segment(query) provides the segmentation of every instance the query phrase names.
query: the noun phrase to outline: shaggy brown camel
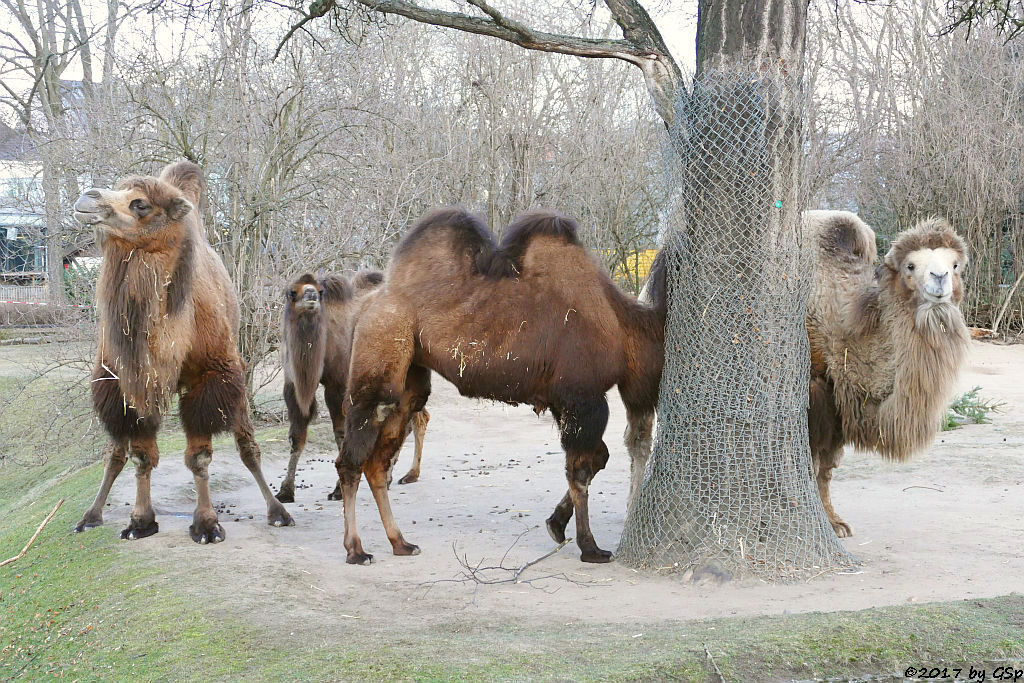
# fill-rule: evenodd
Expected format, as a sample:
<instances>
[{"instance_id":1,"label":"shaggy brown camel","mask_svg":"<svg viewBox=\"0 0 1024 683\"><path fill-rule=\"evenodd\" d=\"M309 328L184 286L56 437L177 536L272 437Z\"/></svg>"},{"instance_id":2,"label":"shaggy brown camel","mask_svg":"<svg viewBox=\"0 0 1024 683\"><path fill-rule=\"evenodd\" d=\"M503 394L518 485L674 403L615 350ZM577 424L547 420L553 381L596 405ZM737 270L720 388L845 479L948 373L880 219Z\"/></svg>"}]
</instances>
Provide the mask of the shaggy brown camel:
<instances>
[{"instance_id":1,"label":"shaggy brown camel","mask_svg":"<svg viewBox=\"0 0 1024 683\"><path fill-rule=\"evenodd\" d=\"M818 239L819 257L807 321L812 361L809 410L810 444L819 494L834 529L841 538L852 535L852 528L837 515L829 499L832 470L839 464L844 444L851 443L860 449L874 450L890 460L905 461L931 444L954 389L958 372L963 363L970 338L958 305L963 297L962 275L968 261L965 245L945 220L931 218L900 234L876 271L874 264L876 253L874 232L853 213L812 210L805 215L809 228Z\"/></svg>"},{"instance_id":2,"label":"shaggy brown camel","mask_svg":"<svg viewBox=\"0 0 1024 683\"><path fill-rule=\"evenodd\" d=\"M282 325L282 360L285 378L283 394L290 422L289 437L291 452L286 475L277 495L278 500L285 503L294 502L294 483L297 464L306 443L309 425L318 410L315 398L317 386L321 384L334 429L334 436L340 452L344 437L344 402L351 352L352 335L356 313L365 295L375 290L383 281L383 274L374 270L361 270L349 278L343 275L329 275L320 280L307 273L294 280L285 290L285 304ZM400 485L415 482L419 478L424 434L430 416L423 409L412 416L415 445L414 462L408 473L399 480ZM341 500L340 483L327 497L332 500Z\"/></svg>"},{"instance_id":3,"label":"shaggy brown camel","mask_svg":"<svg viewBox=\"0 0 1024 683\"><path fill-rule=\"evenodd\" d=\"M479 219L455 207L430 212L404 237L394 251L384 286L365 300L354 334L345 440L337 464L344 500L346 561L361 564L371 562L356 531L355 496L362 473L366 475L395 555L417 554L420 548L404 540L390 510L386 473L402 441L409 416L424 406L429 395L431 369L454 384L463 395L533 406L537 412L550 408L562 436L569 490L547 521L548 532L560 543L572 514L576 516L576 540L583 562L608 562L612 554L598 547L589 525L588 485L606 463L609 452L602 438L609 415L605 393L617 384L631 423L638 425L636 442L643 442L642 423L655 411L663 357L664 287L658 287L654 307L644 306L622 292L578 239L576 222L557 213L534 212L521 215L508 227L500 246Z\"/></svg>"},{"instance_id":4,"label":"shaggy brown camel","mask_svg":"<svg viewBox=\"0 0 1024 683\"><path fill-rule=\"evenodd\" d=\"M212 435L232 430L242 461L255 479L268 505L268 523L277 526L295 524L289 514L275 498L262 476L260 451L254 440L238 346L239 305L224 265L208 243L197 209L204 187L201 168L187 161L166 166L159 177L129 177L112 190L90 189L75 202L75 219L93 227L104 258L97 285L99 332L97 360L91 384L94 408L113 442L105 457L105 473L95 501L75 527L76 532L102 524L102 510L111 487L129 457L136 468L137 493L128 527L121 532L122 539L135 540L159 531L150 497L150 477L159 460L156 433L173 394L180 395L180 414L187 440L184 461L193 474L198 500L190 530L191 539L200 544L221 542L226 537L210 499L208 467L212 459Z\"/></svg>"}]
</instances>

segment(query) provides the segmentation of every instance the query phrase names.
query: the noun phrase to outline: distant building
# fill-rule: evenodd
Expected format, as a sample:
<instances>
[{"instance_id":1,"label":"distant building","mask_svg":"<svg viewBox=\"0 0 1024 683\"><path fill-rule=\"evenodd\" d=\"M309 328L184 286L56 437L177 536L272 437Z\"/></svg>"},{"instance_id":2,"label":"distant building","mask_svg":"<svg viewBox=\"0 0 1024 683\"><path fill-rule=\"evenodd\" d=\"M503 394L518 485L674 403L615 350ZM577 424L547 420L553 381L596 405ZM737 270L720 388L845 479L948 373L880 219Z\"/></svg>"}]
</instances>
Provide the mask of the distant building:
<instances>
[{"instance_id":1,"label":"distant building","mask_svg":"<svg viewBox=\"0 0 1024 683\"><path fill-rule=\"evenodd\" d=\"M39 164L31 161L33 149L31 142L26 134L0 122L0 285L34 285L33 292L46 281L46 247L42 238L45 216L39 212L26 207L42 206L41 190L38 185L40 170Z\"/></svg>"}]
</instances>

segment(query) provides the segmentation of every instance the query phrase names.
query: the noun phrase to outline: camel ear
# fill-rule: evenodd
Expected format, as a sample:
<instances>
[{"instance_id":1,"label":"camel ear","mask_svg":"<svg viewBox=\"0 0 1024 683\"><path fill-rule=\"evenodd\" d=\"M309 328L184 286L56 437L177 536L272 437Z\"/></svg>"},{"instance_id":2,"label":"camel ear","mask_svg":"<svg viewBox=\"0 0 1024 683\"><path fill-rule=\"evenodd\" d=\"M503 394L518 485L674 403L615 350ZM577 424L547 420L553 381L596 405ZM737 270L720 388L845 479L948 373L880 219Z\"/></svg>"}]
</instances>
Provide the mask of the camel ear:
<instances>
[{"instance_id":1,"label":"camel ear","mask_svg":"<svg viewBox=\"0 0 1024 683\"><path fill-rule=\"evenodd\" d=\"M899 271L898 265L896 262L895 247L891 247L886 254L883 260L883 264L891 270L895 272Z\"/></svg>"},{"instance_id":2,"label":"camel ear","mask_svg":"<svg viewBox=\"0 0 1024 683\"><path fill-rule=\"evenodd\" d=\"M167 214L171 220L177 221L185 217L190 212L193 210L193 206L187 199L179 198L172 199L167 209Z\"/></svg>"}]
</instances>

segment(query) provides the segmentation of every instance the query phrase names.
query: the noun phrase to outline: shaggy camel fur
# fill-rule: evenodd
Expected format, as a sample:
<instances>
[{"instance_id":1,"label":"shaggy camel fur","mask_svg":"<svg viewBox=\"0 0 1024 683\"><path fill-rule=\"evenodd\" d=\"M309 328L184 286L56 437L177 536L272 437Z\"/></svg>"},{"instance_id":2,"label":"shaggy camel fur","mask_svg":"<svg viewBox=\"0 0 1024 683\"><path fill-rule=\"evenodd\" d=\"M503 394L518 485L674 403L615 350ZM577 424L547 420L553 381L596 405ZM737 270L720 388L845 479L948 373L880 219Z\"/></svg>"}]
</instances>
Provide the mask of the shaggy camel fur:
<instances>
[{"instance_id":1,"label":"shaggy camel fur","mask_svg":"<svg viewBox=\"0 0 1024 683\"><path fill-rule=\"evenodd\" d=\"M137 494L128 526L120 537L131 540L149 536L159 531L150 497L150 476L159 459L155 434L175 392L180 395L180 414L187 440L184 463L192 471L198 500L189 534L196 543L217 543L226 537L210 499L208 467L212 459L212 435L232 430L242 460L255 479L268 505L268 523L278 526L295 524L285 508L275 499L262 474L259 447L255 444L244 387L243 366L237 347L239 306L225 267L208 243L196 207L202 197L204 184L200 167L186 161L164 167L160 177L130 177L113 189L90 189L75 202L75 218L93 227L104 258L96 288L100 327L97 360L91 384L94 408L113 442L106 455L103 481L94 503L75 527L75 532L102 524L102 510L112 484L130 457L136 468Z\"/></svg>"},{"instance_id":2,"label":"shaggy camel fur","mask_svg":"<svg viewBox=\"0 0 1024 683\"><path fill-rule=\"evenodd\" d=\"M876 271L875 232L850 212L810 211L805 220L818 241L819 259L807 320L812 360L809 409L810 444L819 494L836 533L841 537L852 536L852 528L837 515L831 504L829 487L833 469L838 465L844 444L851 443L860 449L875 450L888 459L904 461L929 446L950 400L970 337L958 306L963 297L962 275L968 261L964 243L943 219L927 219L898 237Z\"/></svg>"},{"instance_id":3,"label":"shaggy camel fur","mask_svg":"<svg viewBox=\"0 0 1024 683\"><path fill-rule=\"evenodd\" d=\"M343 275L329 275L319 280L307 273L299 277L286 288L282 330L282 360L285 378L283 394L290 421L289 438L291 449L287 472L277 495L279 502L294 503L294 483L297 465L307 439L308 426L318 410L315 397L318 384L324 385L324 396L333 425L335 439L340 452L344 437L344 399L351 353L352 334L356 312L364 295L375 290L383 281L382 272L363 269L349 278ZM419 476L424 434L430 416L424 409L413 415L412 422L415 439L415 455L411 470L399 480L400 484L416 482ZM340 483L327 497L332 500L341 500Z\"/></svg>"},{"instance_id":4,"label":"shaggy camel fur","mask_svg":"<svg viewBox=\"0 0 1024 683\"><path fill-rule=\"evenodd\" d=\"M617 384L632 423L640 424L655 411L663 357L664 297L648 308L622 292L578 239L576 222L557 213L535 212L522 215L509 226L499 246L480 220L455 207L430 212L404 237L394 251L383 288L366 299L354 333L345 439L337 465L343 493L347 562L365 564L373 557L364 552L356 529L355 499L361 473L366 475L395 555L418 554L418 547L405 541L392 515L385 475L402 441L409 415L425 406L429 393L431 369L457 386L462 395L532 405L537 412L550 409L561 433L569 489L547 521L548 532L560 543L572 514L576 516L576 540L583 562L608 562L612 554L597 546L589 525L588 486L609 456L602 438L609 415L605 393Z\"/></svg>"}]
</instances>

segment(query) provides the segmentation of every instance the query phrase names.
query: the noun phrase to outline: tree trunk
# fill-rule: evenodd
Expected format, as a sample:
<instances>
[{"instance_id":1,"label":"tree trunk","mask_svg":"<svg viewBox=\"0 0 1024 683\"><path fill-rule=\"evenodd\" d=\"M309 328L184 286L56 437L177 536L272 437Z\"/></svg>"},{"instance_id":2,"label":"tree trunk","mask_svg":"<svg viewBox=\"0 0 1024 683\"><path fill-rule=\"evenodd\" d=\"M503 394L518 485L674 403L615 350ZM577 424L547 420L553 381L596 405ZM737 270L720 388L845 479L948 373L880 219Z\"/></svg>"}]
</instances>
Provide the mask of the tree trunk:
<instances>
[{"instance_id":1,"label":"tree trunk","mask_svg":"<svg viewBox=\"0 0 1024 683\"><path fill-rule=\"evenodd\" d=\"M45 226L47 297L49 303L59 305L67 302L67 296L64 285L64 271L63 267L64 245L60 215L62 207L60 195L60 179L54 171L52 162L44 159L43 179Z\"/></svg>"},{"instance_id":2,"label":"tree trunk","mask_svg":"<svg viewBox=\"0 0 1024 683\"><path fill-rule=\"evenodd\" d=\"M677 109L677 122L670 132L682 162L683 221L667 239L669 309L666 324L666 355L659 407L659 431L643 486L626 520L618 556L638 566L689 568L721 577L753 573L768 578L788 578L848 565L851 561L829 525L811 480L806 413L810 361L804 320L811 273L801 231L801 147L802 73L806 4L801 0L701 0L698 7L698 69L692 90Z\"/></svg>"}]
</instances>

